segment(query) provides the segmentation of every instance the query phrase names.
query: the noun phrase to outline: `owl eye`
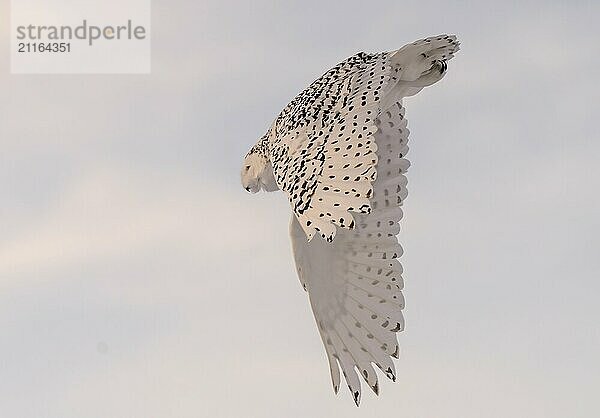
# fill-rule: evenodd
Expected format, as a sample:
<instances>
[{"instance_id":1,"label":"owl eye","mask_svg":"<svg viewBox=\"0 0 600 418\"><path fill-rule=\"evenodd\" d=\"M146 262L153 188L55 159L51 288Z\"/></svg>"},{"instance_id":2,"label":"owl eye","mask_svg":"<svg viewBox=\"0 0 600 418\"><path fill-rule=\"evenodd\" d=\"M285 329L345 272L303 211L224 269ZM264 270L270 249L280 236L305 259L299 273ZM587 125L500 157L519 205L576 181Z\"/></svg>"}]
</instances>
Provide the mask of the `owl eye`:
<instances>
[{"instance_id":1,"label":"owl eye","mask_svg":"<svg viewBox=\"0 0 600 418\"><path fill-rule=\"evenodd\" d=\"M250 167L250 165L246 165L248 166L245 166L245 171L249 171Z\"/></svg>"}]
</instances>

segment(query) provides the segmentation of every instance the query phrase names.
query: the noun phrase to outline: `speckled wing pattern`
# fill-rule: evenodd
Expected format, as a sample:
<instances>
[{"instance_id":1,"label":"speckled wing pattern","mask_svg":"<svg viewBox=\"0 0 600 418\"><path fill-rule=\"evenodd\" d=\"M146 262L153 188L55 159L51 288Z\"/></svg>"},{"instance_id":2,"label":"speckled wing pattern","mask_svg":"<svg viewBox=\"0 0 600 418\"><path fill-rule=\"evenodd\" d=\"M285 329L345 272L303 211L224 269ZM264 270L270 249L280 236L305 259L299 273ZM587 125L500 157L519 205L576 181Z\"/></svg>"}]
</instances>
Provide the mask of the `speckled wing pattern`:
<instances>
[{"instance_id":1,"label":"speckled wing pattern","mask_svg":"<svg viewBox=\"0 0 600 418\"><path fill-rule=\"evenodd\" d=\"M375 119L379 111L378 102L382 99L384 89L390 78L391 66L387 53L379 54L360 53L339 64L314 82L291 102L281 113L274 123L271 131L270 156L276 181L282 191L287 193L292 208L309 240L317 233L330 242L336 234L336 226L351 228L355 225L350 211L367 214L370 210L369 198L373 195L371 182L376 178L376 145L372 137L376 130Z\"/></svg>"},{"instance_id":2,"label":"speckled wing pattern","mask_svg":"<svg viewBox=\"0 0 600 418\"><path fill-rule=\"evenodd\" d=\"M446 69L446 62L459 50L455 36L441 35L412 43L393 53L356 56L341 64L347 76L341 76L337 70L326 74L328 88L309 93L310 100L329 103L326 123L321 124L314 116L324 114L313 111L307 129L289 130L279 146L281 155L285 155L285 144L290 143L288 169L278 166L282 181L280 187L288 193L294 212L291 219L290 232L296 267L302 285L308 292L311 305L327 355L334 389L337 394L341 381L341 371L358 406L361 395L361 378L376 394L380 391L376 367L392 380L397 379L393 359L399 356L397 333L405 328L402 310L404 306L402 268L399 259L403 252L397 238L403 213L401 207L408 193L405 174L410 164L406 158L409 131L401 100L440 80ZM330 85L337 86L334 91L346 92L348 99L330 93ZM310 240L312 230L321 235ZM304 175L298 175L298 169L303 170ZM283 125L295 123L290 119Z\"/></svg>"},{"instance_id":3,"label":"speckled wing pattern","mask_svg":"<svg viewBox=\"0 0 600 418\"><path fill-rule=\"evenodd\" d=\"M396 373L391 357L398 358L400 351L395 333L404 329L402 310L404 306L402 268L398 259L403 252L397 238L402 211L400 206L407 193L405 174L410 164L404 157L408 149L407 143L409 131L402 107L397 103L377 118L378 130L374 136L378 146L378 176L373 185L372 210L369 214L356 214L356 227L352 230L340 229L332 243L317 238L308 243L296 218L292 216L290 231L297 270L302 284L309 294L311 305L328 358L334 389L337 394L340 384L340 367L356 403L360 402L361 388L359 379L362 377L375 393L379 392L378 378L372 365L376 365L389 378L395 381Z\"/></svg>"}]
</instances>

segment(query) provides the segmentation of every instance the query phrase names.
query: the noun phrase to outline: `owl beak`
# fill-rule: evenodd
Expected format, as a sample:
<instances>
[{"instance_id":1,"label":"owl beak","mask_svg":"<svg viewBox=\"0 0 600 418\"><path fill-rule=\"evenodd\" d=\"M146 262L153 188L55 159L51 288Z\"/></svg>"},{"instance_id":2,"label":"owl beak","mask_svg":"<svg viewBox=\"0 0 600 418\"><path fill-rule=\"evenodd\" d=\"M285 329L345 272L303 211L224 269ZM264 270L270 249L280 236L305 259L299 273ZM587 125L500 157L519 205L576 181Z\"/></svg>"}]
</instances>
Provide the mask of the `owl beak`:
<instances>
[{"instance_id":1,"label":"owl beak","mask_svg":"<svg viewBox=\"0 0 600 418\"><path fill-rule=\"evenodd\" d=\"M256 183L252 183L245 187L243 188L250 193L254 194L258 192L260 190L260 186Z\"/></svg>"}]
</instances>

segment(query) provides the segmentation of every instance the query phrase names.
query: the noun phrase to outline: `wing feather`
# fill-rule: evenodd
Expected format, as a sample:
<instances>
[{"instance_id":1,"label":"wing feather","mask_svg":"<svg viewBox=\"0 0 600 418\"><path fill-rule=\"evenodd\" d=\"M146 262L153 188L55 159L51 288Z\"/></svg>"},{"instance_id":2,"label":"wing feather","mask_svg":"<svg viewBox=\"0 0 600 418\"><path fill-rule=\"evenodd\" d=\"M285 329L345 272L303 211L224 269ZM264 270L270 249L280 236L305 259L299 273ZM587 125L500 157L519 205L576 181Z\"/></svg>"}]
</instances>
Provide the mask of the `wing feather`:
<instances>
[{"instance_id":1,"label":"wing feather","mask_svg":"<svg viewBox=\"0 0 600 418\"><path fill-rule=\"evenodd\" d=\"M378 175L373 184L373 194L369 201L372 208L371 213L355 213L356 227L352 230L340 229L332 243L317 236L308 243L304 237L304 232L296 216L292 216L290 227L295 260L300 279L308 292L313 312L326 350L335 392L339 386L339 370L340 366L356 404L360 402L361 389L359 375L372 390L378 393L379 385L377 375L372 365L376 365L388 378L395 380L396 374L392 358L398 358L399 350L396 333L404 329L402 310L404 306L402 268L398 259L403 252L397 238L402 211L398 206L406 194L406 179L404 175L409 165L401 152L406 150L408 135L403 109L398 103L379 116L377 123L380 128L374 135L378 157Z\"/></svg>"}]
</instances>

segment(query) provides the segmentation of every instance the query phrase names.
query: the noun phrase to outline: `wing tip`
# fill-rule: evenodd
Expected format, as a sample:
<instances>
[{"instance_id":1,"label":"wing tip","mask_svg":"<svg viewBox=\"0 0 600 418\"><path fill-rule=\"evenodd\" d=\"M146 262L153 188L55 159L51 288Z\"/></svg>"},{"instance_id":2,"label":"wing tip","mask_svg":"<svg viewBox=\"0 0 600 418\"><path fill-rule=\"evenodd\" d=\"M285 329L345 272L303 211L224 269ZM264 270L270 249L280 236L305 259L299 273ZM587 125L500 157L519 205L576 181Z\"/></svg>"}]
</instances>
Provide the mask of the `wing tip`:
<instances>
[{"instance_id":1,"label":"wing tip","mask_svg":"<svg viewBox=\"0 0 600 418\"><path fill-rule=\"evenodd\" d=\"M354 392L353 390L353 398L356 405L358 408L360 405L360 396L361 394L359 390L355 390ZM352 391L352 388L349 389Z\"/></svg>"},{"instance_id":2,"label":"wing tip","mask_svg":"<svg viewBox=\"0 0 600 418\"><path fill-rule=\"evenodd\" d=\"M379 386L378 382L375 382L375 383L372 387L373 392L378 396L379 396Z\"/></svg>"}]
</instances>

